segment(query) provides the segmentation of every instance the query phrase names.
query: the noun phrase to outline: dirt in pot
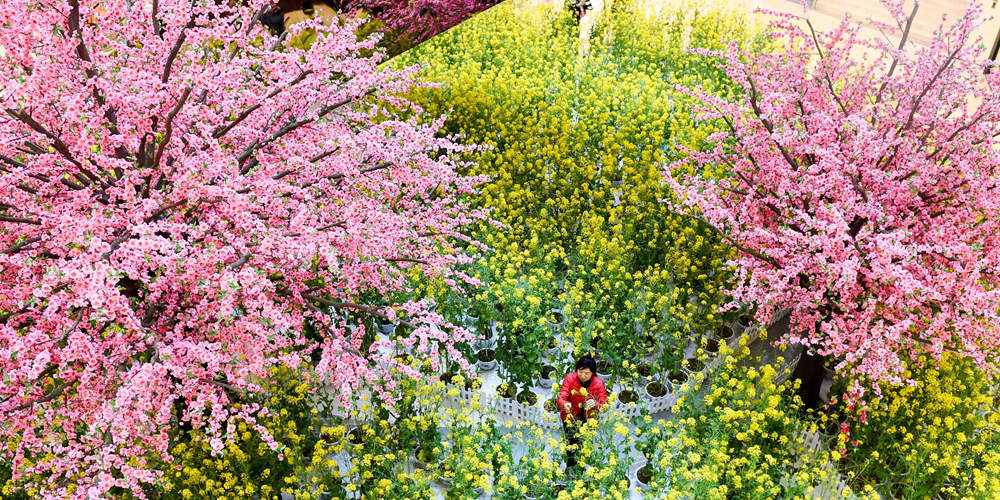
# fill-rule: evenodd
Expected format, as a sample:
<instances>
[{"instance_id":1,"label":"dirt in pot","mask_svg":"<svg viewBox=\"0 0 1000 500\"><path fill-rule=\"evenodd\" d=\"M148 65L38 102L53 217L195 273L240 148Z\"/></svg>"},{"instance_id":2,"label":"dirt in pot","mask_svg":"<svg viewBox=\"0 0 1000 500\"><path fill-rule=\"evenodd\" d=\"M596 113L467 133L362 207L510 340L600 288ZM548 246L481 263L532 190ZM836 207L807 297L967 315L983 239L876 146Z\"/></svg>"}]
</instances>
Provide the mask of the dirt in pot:
<instances>
[{"instance_id":1,"label":"dirt in pot","mask_svg":"<svg viewBox=\"0 0 1000 500\"><path fill-rule=\"evenodd\" d=\"M541 374L542 378L548 380L552 379L555 370L554 366L546 365L542 367Z\"/></svg>"},{"instance_id":2,"label":"dirt in pot","mask_svg":"<svg viewBox=\"0 0 1000 500\"><path fill-rule=\"evenodd\" d=\"M361 428L353 428L349 433L348 438L351 443L356 444L360 444L363 442L364 438L363 432Z\"/></svg>"},{"instance_id":3,"label":"dirt in pot","mask_svg":"<svg viewBox=\"0 0 1000 500\"><path fill-rule=\"evenodd\" d=\"M638 366L637 370L640 376L645 377L650 377L652 370L652 365L644 363Z\"/></svg>"},{"instance_id":4,"label":"dirt in pot","mask_svg":"<svg viewBox=\"0 0 1000 500\"><path fill-rule=\"evenodd\" d=\"M464 385L466 390L479 390L482 386L482 380L479 378L467 378Z\"/></svg>"},{"instance_id":5,"label":"dirt in pot","mask_svg":"<svg viewBox=\"0 0 1000 500\"><path fill-rule=\"evenodd\" d=\"M495 353L493 349L485 349L478 351L477 356L478 360L482 362L489 362L495 360Z\"/></svg>"},{"instance_id":6,"label":"dirt in pot","mask_svg":"<svg viewBox=\"0 0 1000 500\"><path fill-rule=\"evenodd\" d=\"M610 373L610 362L606 360L601 360L597 362L597 369L598 373L606 375Z\"/></svg>"},{"instance_id":7,"label":"dirt in pot","mask_svg":"<svg viewBox=\"0 0 1000 500\"><path fill-rule=\"evenodd\" d=\"M673 383L678 384L682 384L687 381L687 375L682 372L678 371L671 371L668 376L668 380Z\"/></svg>"},{"instance_id":8,"label":"dirt in pot","mask_svg":"<svg viewBox=\"0 0 1000 500\"><path fill-rule=\"evenodd\" d=\"M637 478L639 482L645 485L648 485L652 477L652 471L649 465L645 465L638 469L637 474Z\"/></svg>"},{"instance_id":9,"label":"dirt in pot","mask_svg":"<svg viewBox=\"0 0 1000 500\"><path fill-rule=\"evenodd\" d=\"M552 312L550 321L554 324L559 325L557 324L561 324L564 320L564 315L560 312L554 312L556 311Z\"/></svg>"},{"instance_id":10,"label":"dirt in pot","mask_svg":"<svg viewBox=\"0 0 1000 500\"><path fill-rule=\"evenodd\" d=\"M733 330L728 326L722 326L717 329L717 336L722 339L727 339L731 338L734 334Z\"/></svg>"},{"instance_id":11,"label":"dirt in pot","mask_svg":"<svg viewBox=\"0 0 1000 500\"><path fill-rule=\"evenodd\" d=\"M533 392L529 391L523 391L517 395L517 401L522 404L531 406L537 403L538 395Z\"/></svg>"},{"instance_id":12,"label":"dirt in pot","mask_svg":"<svg viewBox=\"0 0 1000 500\"><path fill-rule=\"evenodd\" d=\"M619 401L624 404L633 403L639 400L634 391L628 390L624 390L619 393Z\"/></svg>"},{"instance_id":13,"label":"dirt in pot","mask_svg":"<svg viewBox=\"0 0 1000 500\"><path fill-rule=\"evenodd\" d=\"M433 462L436 457L434 453L432 448L420 446L416 453L416 459L426 464Z\"/></svg>"},{"instance_id":14,"label":"dirt in pot","mask_svg":"<svg viewBox=\"0 0 1000 500\"><path fill-rule=\"evenodd\" d=\"M688 358L684 360L683 367L692 372L697 372L701 371L704 367L704 363L700 360L693 358Z\"/></svg>"},{"instance_id":15,"label":"dirt in pot","mask_svg":"<svg viewBox=\"0 0 1000 500\"><path fill-rule=\"evenodd\" d=\"M707 339L705 346L705 350L710 353L718 353L720 346L718 340L714 339Z\"/></svg>"},{"instance_id":16,"label":"dirt in pot","mask_svg":"<svg viewBox=\"0 0 1000 500\"><path fill-rule=\"evenodd\" d=\"M667 392L667 388L662 384L658 382L653 382L646 385L646 390L649 395L653 397L661 397L665 396Z\"/></svg>"}]
</instances>

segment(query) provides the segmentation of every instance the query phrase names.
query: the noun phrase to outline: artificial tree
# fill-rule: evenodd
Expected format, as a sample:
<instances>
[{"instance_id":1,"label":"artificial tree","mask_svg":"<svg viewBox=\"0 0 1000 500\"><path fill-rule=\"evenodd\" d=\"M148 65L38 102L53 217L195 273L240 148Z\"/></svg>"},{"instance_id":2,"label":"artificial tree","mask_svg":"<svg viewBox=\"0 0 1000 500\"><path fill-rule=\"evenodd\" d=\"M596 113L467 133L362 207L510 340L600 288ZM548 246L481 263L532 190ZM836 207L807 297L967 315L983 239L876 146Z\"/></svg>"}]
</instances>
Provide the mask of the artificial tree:
<instances>
[{"instance_id":1,"label":"artificial tree","mask_svg":"<svg viewBox=\"0 0 1000 500\"><path fill-rule=\"evenodd\" d=\"M330 312L350 310L403 321L413 329L403 341L458 355L453 343L471 338L427 311L427 302L408 300L386 309L357 301L364 291L407 291L406 267L418 266L427 274L450 275L452 266L472 259L452 249L451 237L476 218L456 197L473 192L478 180L456 175L454 154L464 148L434 134L442 122L399 118L399 111L421 111L397 96L411 88L414 68L398 71L378 67L382 55L358 56L376 41L356 39L357 20L325 26L312 20L291 27L292 36L308 28L316 33L313 46L289 48L254 21L265 1L221 2L94 0L9 0L0 5L0 173L0 373L2 460L12 465L14 481L52 498L140 491L163 474L150 468L149 455L166 456L170 427L205 428L217 453L225 440L227 424L267 413L266 404L252 404L247 397L276 364L296 369L318 350L315 370L346 408L363 385L391 406L396 389L389 371L413 372L395 361L378 340L362 352L363 328L351 332ZM317 336L309 339L302 331L307 321ZM278 446L265 431L263 441Z\"/></svg>"},{"instance_id":2,"label":"artificial tree","mask_svg":"<svg viewBox=\"0 0 1000 500\"><path fill-rule=\"evenodd\" d=\"M816 32L808 20L789 15L776 16L770 28L778 50L754 54L734 43L711 53L743 91L737 98L723 98L694 87L687 92L701 102L698 117L724 126L705 150L687 149L688 156L664 171L667 183L677 194L676 209L691 210L737 248L732 260L739 283L728 292L734 302L756 305L756 321L766 324L776 310L791 307L791 330L780 342L805 344L805 362L821 363L820 355L836 359L837 369L855 376L848 395L852 401L865 399L865 386L880 394L879 382L902 383L904 360L925 352L937 361L945 350L973 359L980 368L995 375L1000 347L1000 274L1000 158L996 153L1000 131L1000 73L982 71L994 65L974 38L982 7L973 2L964 16L938 30L928 46L919 48L907 42L917 6L907 15L901 1L883 1L895 22L882 28L903 33L899 41L866 37L846 19L830 32ZM726 165L730 176L711 180L675 172L689 166ZM815 405L818 383L810 398Z\"/></svg>"}]
</instances>

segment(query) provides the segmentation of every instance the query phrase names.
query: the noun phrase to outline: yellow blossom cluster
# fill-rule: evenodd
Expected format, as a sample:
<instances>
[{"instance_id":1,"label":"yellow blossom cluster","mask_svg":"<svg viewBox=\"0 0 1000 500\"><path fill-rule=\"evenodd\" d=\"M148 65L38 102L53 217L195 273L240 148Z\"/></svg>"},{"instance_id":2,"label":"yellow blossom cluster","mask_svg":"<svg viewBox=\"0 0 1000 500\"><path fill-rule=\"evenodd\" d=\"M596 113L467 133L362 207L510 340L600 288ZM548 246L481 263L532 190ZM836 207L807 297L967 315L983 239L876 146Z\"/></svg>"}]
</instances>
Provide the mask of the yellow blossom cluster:
<instances>
[{"instance_id":1,"label":"yellow blossom cluster","mask_svg":"<svg viewBox=\"0 0 1000 500\"><path fill-rule=\"evenodd\" d=\"M672 11L653 16L640 15L634 2L620 2L594 35L589 57L577 57L578 27L565 10L508 1L398 57L398 65L425 62L425 80L444 83L440 88L421 88L411 97L432 116L447 113L444 133L461 135L466 142L487 146L471 156L467 173L490 176L472 204L490 209L496 224L483 224L475 237L493 250L473 271L488 287L475 296L482 319L491 316L501 321L505 332L528 340L517 345L546 344L551 333L545 318L552 306L563 307L568 320L565 351L597 350L616 361L632 358L640 348L634 340L636 325L669 347L716 326L728 276L725 263L732 250L717 235L685 216L669 211L661 201L674 195L659 181L664 163L679 158L678 146L699 147L714 128L708 124L695 127L689 99L674 87L699 85L725 95L733 91L727 78L708 59L687 51L692 46L720 49L724 37L750 41L755 35L742 18L715 12L682 13ZM726 176L722 166L701 172L706 176Z\"/></svg>"},{"instance_id":2,"label":"yellow blossom cluster","mask_svg":"<svg viewBox=\"0 0 1000 500\"><path fill-rule=\"evenodd\" d=\"M864 410L864 423L852 418L847 435L838 432L833 447L846 453L837 464L856 490L873 489L899 499L936 498L996 498L1000 493L1000 415L997 411L1000 394L971 360L945 352L938 366L929 358L912 362L902 377L916 381L915 385L882 387L882 399ZM834 386L833 393L838 394L849 381L845 377ZM849 412L838 404L841 415L859 416L860 412Z\"/></svg>"},{"instance_id":3,"label":"yellow blossom cluster","mask_svg":"<svg viewBox=\"0 0 1000 500\"><path fill-rule=\"evenodd\" d=\"M162 466L166 473L160 498L197 499L206 498L229 499L270 498L286 492L299 499L319 498L318 492L323 490L333 493L342 490L340 473L327 456L338 451L319 440L321 426L308 394L309 385L300 375L287 368L274 370L265 403L272 412L255 420L280 446L274 450L262 439L260 431L248 422L240 422L227 432L222 451L213 451L211 440L203 430L178 429L178 437L169 450L173 461ZM309 474L317 478L315 483L301 484L299 478Z\"/></svg>"},{"instance_id":4,"label":"yellow blossom cluster","mask_svg":"<svg viewBox=\"0 0 1000 500\"><path fill-rule=\"evenodd\" d=\"M829 458L806 448L801 432L809 427L799 419L801 402L794 394L795 383L788 381L779 383L777 370L770 364L760 365L760 357L752 356L744 341L731 356L727 351L717 374L699 397L693 394L681 398L673 411L676 418L645 432L654 434L651 443L641 446L652 468L650 491L665 498L748 499L781 498L807 498L814 486L828 477L823 467Z\"/></svg>"}]
</instances>

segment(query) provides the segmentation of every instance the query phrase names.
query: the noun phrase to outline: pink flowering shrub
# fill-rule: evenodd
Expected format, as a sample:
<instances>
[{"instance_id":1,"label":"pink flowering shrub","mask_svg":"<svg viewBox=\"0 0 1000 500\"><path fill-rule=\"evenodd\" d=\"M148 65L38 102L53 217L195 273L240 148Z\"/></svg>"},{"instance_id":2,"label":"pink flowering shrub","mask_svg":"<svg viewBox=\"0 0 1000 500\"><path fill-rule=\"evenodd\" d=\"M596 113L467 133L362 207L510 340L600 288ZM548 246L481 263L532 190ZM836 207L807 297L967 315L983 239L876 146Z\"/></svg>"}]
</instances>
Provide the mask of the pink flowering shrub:
<instances>
[{"instance_id":1,"label":"pink flowering shrub","mask_svg":"<svg viewBox=\"0 0 1000 500\"><path fill-rule=\"evenodd\" d=\"M864 37L846 20L830 33L818 33L796 16L776 14L772 26L777 52L753 54L733 44L715 54L728 74L744 90L737 99L726 100L695 88L687 91L702 102L698 118L719 122L725 129L712 137L714 146L704 151L691 151L681 165L726 165L732 175L720 180L664 174L681 201L675 208L692 210L727 237L738 251L732 263L741 283L730 292L734 303L755 304L759 321L766 321L777 308L792 307L792 333L783 341L804 343L811 351L837 359L837 367L864 381L849 389L852 401L863 398L866 385L879 392L878 381L903 382L904 361L926 351L937 361L945 350L973 359L979 368L995 374L1000 344L1000 321L997 314L1000 291L1000 155L997 150L1000 133L1000 71L983 74L987 56L973 35L981 10L975 5L952 25L940 28L927 48L905 43L913 15L903 11L903 1L885 1L897 24L882 31L902 33L902 41Z\"/></svg>"},{"instance_id":2,"label":"pink flowering shrub","mask_svg":"<svg viewBox=\"0 0 1000 500\"><path fill-rule=\"evenodd\" d=\"M416 43L426 40L460 23L472 15L487 9L500 2L500 0L357 0L358 4L384 22L389 29L396 30L406 34Z\"/></svg>"},{"instance_id":3,"label":"pink flowering shrub","mask_svg":"<svg viewBox=\"0 0 1000 500\"><path fill-rule=\"evenodd\" d=\"M394 34L390 42L400 42L406 47L426 40L462 22L470 17L499 3L502 0L314 0L314 4L325 3L341 13L353 13L359 10L370 14L381 23L381 29L390 31ZM294 0L290 0L284 3L295 4Z\"/></svg>"},{"instance_id":4,"label":"pink flowering shrub","mask_svg":"<svg viewBox=\"0 0 1000 500\"><path fill-rule=\"evenodd\" d=\"M224 2L93 0L6 0L0 3L0 342L0 462L11 464L13 479L49 498L100 496L117 487L138 493L162 474L146 465L150 452L167 459L168 429L181 424L204 430L217 452L229 438L227 424L247 421L273 448L278 446L254 419L269 413L265 405L232 404L258 385L276 365L295 369L315 355L315 369L345 406L363 385L391 404L396 390L388 374L396 363L388 340L365 339L366 328L348 329L339 312L364 313L407 324L402 344L421 346L417 356L459 355L454 343L471 340L471 334L446 322L418 297L387 308L357 300L363 296L406 296L413 265L456 286L469 280L453 267L470 261L460 231L480 215L457 200L483 179L457 176L455 154L468 149L435 135L441 120L423 125L413 116L422 110L396 96L412 88L414 68L393 72L376 68L382 55L358 56L374 47L374 39L356 41L357 21L328 28L312 20L293 26L291 35L309 28L319 34L310 49L285 48L253 20L266 1Z\"/></svg>"}]
</instances>

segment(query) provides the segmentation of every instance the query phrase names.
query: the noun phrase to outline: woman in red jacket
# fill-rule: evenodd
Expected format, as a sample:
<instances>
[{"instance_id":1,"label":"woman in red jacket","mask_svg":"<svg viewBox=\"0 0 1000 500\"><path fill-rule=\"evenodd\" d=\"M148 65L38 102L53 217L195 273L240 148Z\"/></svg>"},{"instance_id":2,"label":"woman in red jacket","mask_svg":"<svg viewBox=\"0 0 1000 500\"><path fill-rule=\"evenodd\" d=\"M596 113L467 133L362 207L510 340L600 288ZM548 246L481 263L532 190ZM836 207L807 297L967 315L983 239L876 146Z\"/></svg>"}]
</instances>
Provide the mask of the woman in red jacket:
<instances>
[{"instance_id":1,"label":"woman in red jacket","mask_svg":"<svg viewBox=\"0 0 1000 500\"><path fill-rule=\"evenodd\" d=\"M605 384L596 374L596 363L593 357L588 354L578 359L576 363L576 370L568 374L564 377L557 402L560 410L567 447L566 467L567 471L576 466L576 455L579 445L579 426L588 419L596 417L597 412L605 405L607 400Z\"/></svg>"}]
</instances>

